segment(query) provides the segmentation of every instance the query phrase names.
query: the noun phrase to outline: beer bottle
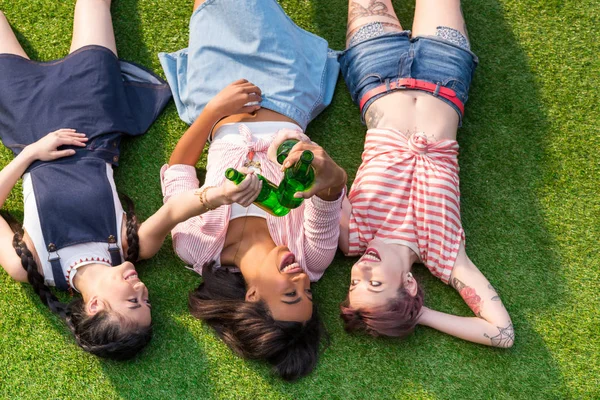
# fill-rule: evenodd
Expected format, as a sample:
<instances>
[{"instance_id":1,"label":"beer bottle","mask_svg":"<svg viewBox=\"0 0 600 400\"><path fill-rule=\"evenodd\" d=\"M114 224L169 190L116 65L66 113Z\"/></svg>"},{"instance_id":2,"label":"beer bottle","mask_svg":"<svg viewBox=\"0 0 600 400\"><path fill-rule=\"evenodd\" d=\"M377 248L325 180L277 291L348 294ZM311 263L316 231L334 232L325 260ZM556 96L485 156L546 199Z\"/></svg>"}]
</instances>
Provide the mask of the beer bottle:
<instances>
[{"instance_id":1,"label":"beer bottle","mask_svg":"<svg viewBox=\"0 0 600 400\"><path fill-rule=\"evenodd\" d=\"M314 170L311 164L314 158L314 154L310 150L305 150L296 164L285 171L283 180L281 182L278 190L279 194L278 199L280 204L283 206L291 209L299 207L303 200L302 198L295 198L294 195L297 192L301 192L310 188L314 182L315 178Z\"/></svg>"},{"instance_id":2,"label":"beer bottle","mask_svg":"<svg viewBox=\"0 0 600 400\"><path fill-rule=\"evenodd\" d=\"M278 187L261 175L256 173L258 179L262 180L262 187L260 193L253 203L260 208L275 216L284 216L289 213L290 209L281 205L278 200ZM233 168L228 168L225 173L226 178L238 185L245 179L246 174L240 172Z\"/></svg>"},{"instance_id":3,"label":"beer bottle","mask_svg":"<svg viewBox=\"0 0 600 400\"><path fill-rule=\"evenodd\" d=\"M284 141L284 142L280 144L277 150L277 160L280 165L282 165L289 154L292 148L297 142L298 144L298 140L294 139L289 139Z\"/></svg>"}]
</instances>

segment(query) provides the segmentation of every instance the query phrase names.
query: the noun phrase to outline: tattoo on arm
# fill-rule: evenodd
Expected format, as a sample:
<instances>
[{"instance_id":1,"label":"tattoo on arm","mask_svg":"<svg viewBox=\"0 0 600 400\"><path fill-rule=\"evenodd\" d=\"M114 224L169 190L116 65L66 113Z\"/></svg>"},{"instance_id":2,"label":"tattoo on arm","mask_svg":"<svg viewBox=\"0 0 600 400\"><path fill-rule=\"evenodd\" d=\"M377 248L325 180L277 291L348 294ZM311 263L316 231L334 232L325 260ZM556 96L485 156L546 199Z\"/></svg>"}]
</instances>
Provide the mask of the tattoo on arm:
<instances>
[{"instance_id":1,"label":"tattoo on arm","mask_svg":"<svg viewBox=\"0 0 600 400\"><path fill-rule=\"evenodd\" d=\"M492 291L496 294L496 295L491 298L492 301L500 301L500 297L498 296L497 292L494 287L490 284L489 283L488 288Z\"/></svg>"},{"instance_id":2,"label":"tattoo on arm","mask_svg":"<svg viewBox=\"0 0 600 400\"><path fill-rule=\"evenodd\" d=\"M511 323L505 328L498 327L499 333L498 335L491 337L484 333L484 337L491 339L491 345L495 347L509 347L513 345L514 339L514 331L513 324Z\"/></svg>"},{"instance_id":3,"label":"tattoo on arm","mask_svg":"<svg viewBox=\"0 0 600 400\"><path fill-rule=\"evenodd\" d=\"M383 112L379 110L377 106L375 104L371 104L373 105L370 105L365 114L365 121L368 129L377 128L378 125L380 121L383 117Z\"/></svg>"},{"instance_id":4,"label":"tattoo on arm","mask_svg":"<svg viewBox=\"0 0 600 400\"><path fill-rule=\"evenodd\" d=\"M459 293L466 303L475 314L478 317L482 318L481 314L481 310L483 305L483 301L473 288L466 286L463 282L456 278L453 278L452 285Z\"/></svg>"},{"instance_id":5,"label":"tattoo on arm","mask_svg":"<svg viewBox=\"0 0 600 400\"><path fill-rule=\"evenodd\" d=\"M388 8L386 4L380 1L374 0L370 0L368 7L361 6L358 1L354 0L350 5L348 22L349 27L356 19L365 17L378 16L389 18L396 19L396 17L388 12Z\"/></svg>"}]
</instances>

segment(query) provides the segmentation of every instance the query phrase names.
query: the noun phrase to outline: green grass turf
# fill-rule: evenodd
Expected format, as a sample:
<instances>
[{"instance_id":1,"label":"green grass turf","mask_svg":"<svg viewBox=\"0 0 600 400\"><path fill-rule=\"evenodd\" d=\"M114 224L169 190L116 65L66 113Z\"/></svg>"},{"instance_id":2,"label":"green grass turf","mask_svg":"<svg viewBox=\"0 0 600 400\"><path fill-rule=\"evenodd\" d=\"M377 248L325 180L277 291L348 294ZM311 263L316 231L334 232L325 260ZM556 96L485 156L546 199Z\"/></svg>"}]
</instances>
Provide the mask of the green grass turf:
<instances>
[{"instance_id":1,"label":"green grass turf","mask_svg":"<svg viewBox=\"0 0 600 400\"><path fill-rule=\"evenodd\" d=\"M507 351L466 343L422 326L405 342L348 335L343 332L337 306L345 295L351 262L339 255L320 282L313 287L332 341L313 374L292 385L274 378L265 364L238 359L199 321L188 315L186 294L201 281L173 253L169 239L155 259L139 264L139 269L152 294L155 335L149 348L134 361L119 363L100 360L79 350L61 322L42 306L28 285L15 283L0 271L0 398L287 398L291 399L334 398L536 398L600 398L600 323L598 238L600 234L600 202L597 191L600 168L599 102L600 44L597 32L600 5L594 0L470 0L463 5L473 46L481 61L472 85L463 128L459 131L463 220L470 256L499 291L516 327L516 345ZM173 51L186 46L191 0L117 0L112 8L120 55L161 72L156 55L159 51ZM186 127L178 118L172 103L145 136L125 143L122 163L116 174L118 186L135 200L140 217L146 218L161 205L158 171ZM26 51L36 60L50 60L64 56L69 48L74 1L32 0L0 0L0 8L6 13ZM333 103L307 131L354 177L360 158L365 129L341 79ZM335 50L344 47L346 0L281 0L283 7L299 25L326 38ZM454 291L420 269L417 274L424 284L427 306L453 313L470 316L470 311ZM405 27L410 27L415 2L396 2L396 10ZM14 190L5 208L22 217L20 186ZM5 148L0 153L4 166L12 157Z\"/></svg>"}]
</instances>

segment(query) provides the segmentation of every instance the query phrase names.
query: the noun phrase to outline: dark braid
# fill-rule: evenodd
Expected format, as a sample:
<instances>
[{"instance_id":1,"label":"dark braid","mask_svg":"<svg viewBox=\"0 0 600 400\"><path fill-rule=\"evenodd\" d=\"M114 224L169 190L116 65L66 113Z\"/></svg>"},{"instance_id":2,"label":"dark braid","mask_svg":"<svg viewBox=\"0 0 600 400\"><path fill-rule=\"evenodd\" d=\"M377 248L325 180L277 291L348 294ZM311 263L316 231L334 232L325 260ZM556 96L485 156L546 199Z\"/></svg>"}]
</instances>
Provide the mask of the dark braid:
<instances>
[{"instance_id":1,"label":"dark braid","mask_svg":"<svg viewBox=\"0 0 600 400\"><path fill-rule=\"evenodd\" d=\"M64 320L67 316L66 312L67 308L66 304L60 302L56 296L52 293L50 289L45 283L44 277L40 273L36 262L32 254L23 239L24 232L21 226L20 229L15 232L13 239L13 246L17 254L20 258L23 267L27 273L27 277L35 292L40 298L43 304L49 307L53 313L57 314Z\"/></svg>"},{"instance_id":2,"label":"dark braid","mask_svg":"<svg viewBox=\"0 0 600 400\"><path fill-rule=\"evenodd\" d=\"M126 233L128 248L126 256L126 261L129 261L133 263L137 262L139 258L139 238L138 233L139 225L137 217L135 213L135 208L132 200L127 196L121 193L118 193L126 205L126 214L127 218L126 227Z\"/></svg>"},{"instance_id":3,"label":"dark braid","mask_svg":"<svg viewBox=\"0 0 600 400\"><path fill-rule=\"evenodd\" d=\"M39 271L34 257L23 239L24 233L23 228L13 216L4 211L0 211L0 215L6 219L14 233L13 246L17 254L21 259L22 266L26 270L28 280L43 303L49 307L51 311L61 317L74 336L78 345L86 351L101 357L119 360L130 359L143 349L150 340L152 333L152 327L129 327L129 322L119 315L103 310L93 315L88 315L82 298L75 299L67 305L59 301L46 284L44 278ZM135 235L137 239L137 228Z\"/></svg>"}]
</instances>

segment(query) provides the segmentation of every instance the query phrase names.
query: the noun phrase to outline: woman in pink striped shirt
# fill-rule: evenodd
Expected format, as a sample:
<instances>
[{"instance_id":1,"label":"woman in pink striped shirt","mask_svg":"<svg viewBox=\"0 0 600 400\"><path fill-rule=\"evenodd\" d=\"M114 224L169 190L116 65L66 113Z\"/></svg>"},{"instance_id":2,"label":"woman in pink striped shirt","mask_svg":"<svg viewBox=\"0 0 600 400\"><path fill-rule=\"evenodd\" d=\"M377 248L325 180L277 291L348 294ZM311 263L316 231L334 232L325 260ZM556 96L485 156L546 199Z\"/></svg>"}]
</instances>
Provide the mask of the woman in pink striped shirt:
<instances>
[{"instance_id":1,"label":"woman in pink striped shirt","mask_svg":"<svg viewBox=\"0 0 600 400\"><path fill-rule=\"evenodd\" d=\"M193 122L176 146L167 165L160 170L164 202L173 213L165 217L165 225L181 222L172 229L173 246L180 258L203 277L203 283L188 297L191 314L208 323L233 351L244 357L267 360L282 378L292 380L308 374L316 365L322 328L313 300L310 283L319 279L334 257L339 239L339 221L347 174L318 146L312 143L300 130L329 103L339 69L336 57L330 59L326 41L296 27L274 0L239 1L221 0L204 3L198 0L190 28L190 47L184 51L161 56L182 119ZM281 181L284 169L294 164L305 149L314 152L315 183L309 190L296 194L306 199L302 205L283 217L275 217L251 204L262 188L256 172L277 184ZM205 182L200 188L195 168L208 139L212 139L209 147ZM276 160L276 148L288 137L301 140L293 147L282 167ZM238 186L225 179L225 170L230 167L245 171L248 175ZM256 85L243 79L224 85L238 78L250 78ZM214 88L220 84L221 92L213 93ZM244 23L239 24L241 13Z\"/></svg>"},{"instance_id":2,"label":"woman in pink striped shirt","mask_svg":"<svg viewBox=\"0 0 600 400\"><path fill-rule=\"evenodd\" d=\"M514 332L510 317L493 287L465 253L464 232L461 225L456 133L461 123L471 78L478 61L470 49L466 28L459 0L417 0L412 33L402 29L389 0L349 0L347 49L340 59L342 72L355 102L361 107L362 116L368 128L361 164L343 210L340 246L347 255L362 256L352 269L348 297L340 307L347 331L365 331L374 336L380 335L402 337L412 332L418 323L469 341L499 347L512 347ZM412 265L420 261L437 277L457 290L477 317L467 318L438 312L423 306L423 292L411 272Z\"/></svg>"}]
</instances>

